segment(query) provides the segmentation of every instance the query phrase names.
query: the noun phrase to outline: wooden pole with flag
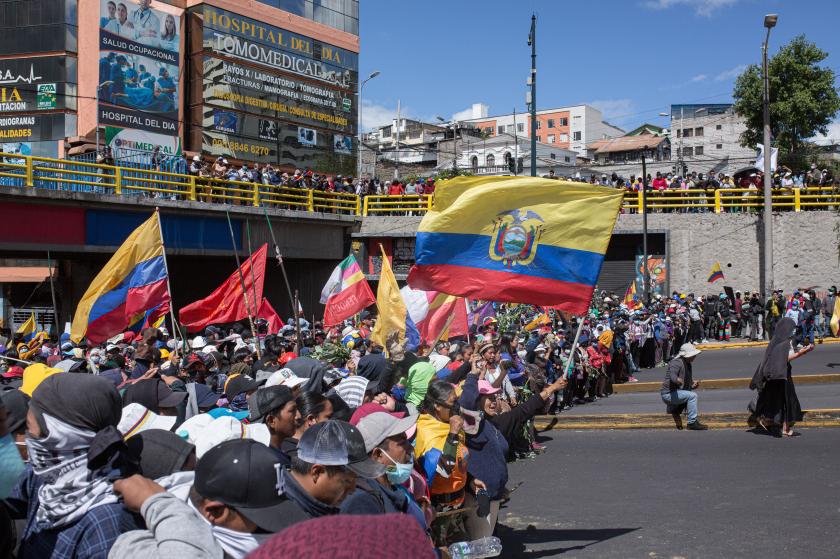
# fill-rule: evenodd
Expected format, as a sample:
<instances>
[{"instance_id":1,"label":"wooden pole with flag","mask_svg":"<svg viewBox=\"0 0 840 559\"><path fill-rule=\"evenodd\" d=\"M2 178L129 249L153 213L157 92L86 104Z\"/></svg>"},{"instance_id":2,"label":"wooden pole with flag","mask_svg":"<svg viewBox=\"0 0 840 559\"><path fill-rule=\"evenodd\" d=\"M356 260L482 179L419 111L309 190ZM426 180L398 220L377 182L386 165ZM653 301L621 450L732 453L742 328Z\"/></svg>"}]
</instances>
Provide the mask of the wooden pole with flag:
<instances>
[{"instance_id":1,"label":"wooden pole with flag","mask_svg":"<svg viewBox=\"0 0 840 559\"><path fill-rule=\"evenodd\" d=\"M252 286L254 307L254 311L253 315L256 317L259 311L259 303L256 291L256 282L254 272L253 254L251 245L250 222L247 218L246 221L247 241L248 249ZM252 329L252 335L257 342L255 345L258 360L261 359L261 354L256 331ZM255 326L252 323L252 328Z\"/></svg>"},{"instance_id":2,"label":"wooden pole with flag","mask_svg":"<svg viewBox=\"0 0 840 559\"><path fill-rule=\"evenodd\" d=\"M178 324L174 310L174 300L171 293L171 287L166 254L164 238L162 230L159 207L155 207L155 214L157 217L158 230L160 235L164 267L166 275L166 280L167 292L169 296L170 318L172 322L173 334L181 337L185 352L186 354L186 339Z\"/></svg>"},{"instance_id":3,"label":"wooden pole with flag","mask_svg":"<svg viewBox=\"0 0 840 559\"><path fill-rule=\"evenodd\" d=\"M237 266L237 270L240 281L245 309L248 316L251 332L255 333L254 314L249 303L244 277L242 272L238 249L235 242L235 238L232 225L232 221L230 215L229 210L226 210L226 215L229 227L230 237L231 235L232 248L234 253Z\"/></svg>"},{"instance_id":4,"label":"wooden pole with flag","mask_svg":"<svg viewBox=\"0 0 840 559\"><path fill-rule=\"evenodd\" d=\"M55 335L55 339L59 339L60 334L59 332L60 328L59 317L57 311L56 299L55 292L53 272L51 257L50 251L47 251L47 255L48 269L50 281L50 287L55 326L56 328Z\"/></svg>"},{"instance_id":5,"label":"wooden pole with flag","mask_svg":"<svg viewBox=\"0 0 840 559\"><path fill-rule=\"evenodd\" d=\"M277 260L283 276L291 308L292 315L296 317L298 305L291 289L283 258L278 245L269 216L265 207L263 207L263 211L268 227ZM300 335L299 328L296 328L298 347L302 347L302 340Z\"/></svg>"}]
</instances>

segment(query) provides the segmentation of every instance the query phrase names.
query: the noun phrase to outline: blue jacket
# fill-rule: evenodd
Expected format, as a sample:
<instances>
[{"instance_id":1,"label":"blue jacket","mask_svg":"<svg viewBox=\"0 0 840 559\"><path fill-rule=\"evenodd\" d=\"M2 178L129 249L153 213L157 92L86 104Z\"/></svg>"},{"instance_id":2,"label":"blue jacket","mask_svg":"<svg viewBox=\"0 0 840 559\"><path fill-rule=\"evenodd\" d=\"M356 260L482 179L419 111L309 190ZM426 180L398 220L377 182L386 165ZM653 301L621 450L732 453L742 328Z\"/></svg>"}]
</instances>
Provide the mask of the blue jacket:
<instances>
[{"instance_id":1,"label":"blue jacket","mask_svg":"<svg viewBox=\"0 0 840 559\"><path fill-rule=\"evenodd\" d=\"M508 479L507 458L509 447L508 442L497 428L487 418L482 418L479 424L478 432L474 435L466 434L466 445L469 450L469 456L467 464L467 471L474 478L481 480L486 486L490 499L495 500L501 499ZM462 394L460 398L460 405L463 409L472 410L478 410L479 395L478 390L478 377L473 374L469 374L464 382Z\"/></svg>"}]
</instances>

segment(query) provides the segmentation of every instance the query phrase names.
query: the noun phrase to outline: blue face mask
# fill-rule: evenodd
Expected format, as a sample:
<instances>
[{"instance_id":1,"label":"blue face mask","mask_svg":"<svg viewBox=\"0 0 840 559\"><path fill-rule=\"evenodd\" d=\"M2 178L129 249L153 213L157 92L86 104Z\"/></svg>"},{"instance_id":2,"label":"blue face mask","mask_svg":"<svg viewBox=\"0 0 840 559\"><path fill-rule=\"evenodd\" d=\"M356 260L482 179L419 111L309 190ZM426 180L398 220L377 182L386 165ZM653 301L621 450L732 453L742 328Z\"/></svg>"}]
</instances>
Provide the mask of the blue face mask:
<instances>
[{"instance_id":1,"label":"blue face mask","mask_svg":"<svg viewBox=\"0 0 840 559\"><path fill-rule=\"evenodd\" d=\"M389 482L394 485L401 485L409 479L413 466L413 458L407 463L398 463L383 450L381 452L393 462L393 466L389 466L386 472L386 476Z\"/></svg>"},{"instance_id":2,"label":"blue face mask","mask_svg":"<svg viewBox=\"0 0 840 559\"><path fill-rule=\"evenodd\" d=\"M18 481L25 468L25 465L15 444L11 436L8 434L0 439L0 499L6 499Z\"/></svg>"}]
</instances>

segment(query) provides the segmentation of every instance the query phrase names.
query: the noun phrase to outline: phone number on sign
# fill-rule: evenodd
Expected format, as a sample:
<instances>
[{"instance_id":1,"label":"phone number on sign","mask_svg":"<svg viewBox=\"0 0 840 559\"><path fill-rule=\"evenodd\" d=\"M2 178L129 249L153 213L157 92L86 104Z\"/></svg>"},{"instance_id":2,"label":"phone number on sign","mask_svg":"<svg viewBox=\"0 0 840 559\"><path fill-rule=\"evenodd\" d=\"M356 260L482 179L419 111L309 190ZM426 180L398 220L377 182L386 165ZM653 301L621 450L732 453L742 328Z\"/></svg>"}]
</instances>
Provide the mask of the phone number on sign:
<instances>
[{"instance_id":1,"label":"phone number on sign","mask_svg":"<svg viewBox=\"0 0 840 559\"><path fill-rule=\"evenodd\" d=\"M228 141L220 139L213 139L213 147L223 147L234 152L242 152L251 153L257 155L269 155L271 150L267 147L251 144L233 141Z\"/></svg>"}]
</instances>

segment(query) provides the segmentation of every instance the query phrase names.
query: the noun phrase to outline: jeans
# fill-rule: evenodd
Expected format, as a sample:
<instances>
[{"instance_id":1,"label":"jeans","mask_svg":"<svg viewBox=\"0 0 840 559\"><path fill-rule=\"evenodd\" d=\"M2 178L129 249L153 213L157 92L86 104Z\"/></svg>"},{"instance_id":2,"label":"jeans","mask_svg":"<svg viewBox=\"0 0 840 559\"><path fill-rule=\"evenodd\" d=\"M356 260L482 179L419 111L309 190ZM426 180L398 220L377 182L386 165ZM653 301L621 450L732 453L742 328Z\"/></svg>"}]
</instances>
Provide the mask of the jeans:
<instances>
[{"instance_id":1,"label":"jeans","mask_svg":"<svg viewBox=\"0 0 840 559\"><path fill-rule=\"evenodd\" d=\"M814 342L815 331L814 324L814 320L807 320L802 323L802 341L803 345L807 343L813 344Z\"/></svg>"},{"instance_id":2,"label":"jeans","mask_svg":"<svg viewBox=\"0 0 840 559\"><path fill-rule=\"evenodd\" d=\"M687 403L687 411L688 423L693 423L697 421L698 414L697 403L697 395L694 391L679 390L675 390L668 393L664 393L660 395L664 403L672 405L678 405L683 403Z\"/></svg>"},{"instance_id":3,"label":"jeans","mask_svg":"<svg viewBox=\"0 0 840 559\"><path fill-rule=\"evenodd\" d=\"M824 338L828 329L828 322L823 315L817 315L815 319L816 334L821 338Z\"/></svg>"}]
</instances>

